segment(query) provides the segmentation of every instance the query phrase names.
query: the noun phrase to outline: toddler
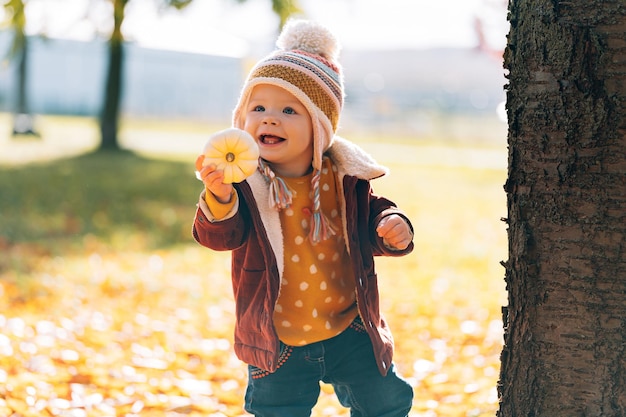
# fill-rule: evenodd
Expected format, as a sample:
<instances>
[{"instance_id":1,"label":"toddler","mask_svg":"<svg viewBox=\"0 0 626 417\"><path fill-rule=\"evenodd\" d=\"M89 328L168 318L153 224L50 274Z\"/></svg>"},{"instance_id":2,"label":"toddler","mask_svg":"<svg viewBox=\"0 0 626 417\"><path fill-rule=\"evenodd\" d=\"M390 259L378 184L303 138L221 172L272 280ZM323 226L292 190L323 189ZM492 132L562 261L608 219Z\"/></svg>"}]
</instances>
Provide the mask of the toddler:
<instances>
[{"instance_id":1,"label":"toddler","mask_svg":"<svg viewBox=\"0 0 626 417\"><path fill-rule=\"evenodd\" d=\"M397 373L392 361L393 337L379 310L380 302L373 256L401 256L413 251L413 230L409 221L393 202L373 192L370 181L388 173L357 145L335 135L344 99L342 75L337 59L338 45L333 35L323 26L310 21L294 20L287 23L277 41L279 49L257 63L247 78L233 115L233 127L245 130L256 140L260 150L259 169L239 184L224 183L224 173L213 165L203 167L203 155L197 158L196 167L205 187L201 194L193 226L194 240L211 249L232 251L232 284L236 303L235 352L250 367L244 409L255 416L309 416L320 394L320 380L332 385L341 404L350 408L352 416L398 417L407 415L412 405L413 390Z\"/></svg>"}]
</instances>

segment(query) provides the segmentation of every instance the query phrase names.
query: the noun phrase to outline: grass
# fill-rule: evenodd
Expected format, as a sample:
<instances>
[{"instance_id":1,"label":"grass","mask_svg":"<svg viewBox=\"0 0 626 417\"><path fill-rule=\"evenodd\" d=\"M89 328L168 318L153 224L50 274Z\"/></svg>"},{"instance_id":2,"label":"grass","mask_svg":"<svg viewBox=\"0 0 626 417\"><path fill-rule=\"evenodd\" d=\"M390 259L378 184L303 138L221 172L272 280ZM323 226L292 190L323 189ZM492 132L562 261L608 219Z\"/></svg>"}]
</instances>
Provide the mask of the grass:
<instances>
[{"instance_id":1,"label":"grass","mask_svg":"<svg viewBox=\"0 0 626 417\"><path fill-rule=\"evenodd\" d=\"M0 138L0 386L0 415L177 416L239 416L245 387L245 367L232 355L231 342L234 308L230 291L228 253L215 253L200 247L191 240L190 229L200 184L193 176L193 157L214 126L136 122L127 121L122 131L123 142L132 152L92 154L95 125L89 119L47 118L40 120L44 140ZM506 303L501 260L506 259L505 204L505 151L497 147L476 147L380 138L352 138L391 169L391 174L373 183L376 191L393 199L407 212L415 228L416 251L407 257L377 259L383 309L396 337L396 364L416 389L412 417L493 417L497 408L496 387L502 336L500 306ZM346 416L326 385L314 416Z\"/></svg>"}]
</instances>

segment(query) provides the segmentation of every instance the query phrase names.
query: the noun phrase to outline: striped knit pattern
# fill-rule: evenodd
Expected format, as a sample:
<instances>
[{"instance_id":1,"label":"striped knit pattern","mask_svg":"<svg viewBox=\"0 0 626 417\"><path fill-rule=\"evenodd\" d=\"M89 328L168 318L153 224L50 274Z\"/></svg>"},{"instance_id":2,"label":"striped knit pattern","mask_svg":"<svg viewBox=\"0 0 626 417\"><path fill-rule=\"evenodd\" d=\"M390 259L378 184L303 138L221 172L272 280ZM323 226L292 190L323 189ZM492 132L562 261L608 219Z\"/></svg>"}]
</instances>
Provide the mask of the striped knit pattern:
<instances>
[{"instance_id":1,"label":"striped knit pattern","mask_svg":"<svg viewBox=\"0 0 626 417\"><path fill-rule=\"evenodd\" d=\"M311 100L330 120L333 130L337 129L341 109L343 102L342 84L337 70L324 63L320 57L313 57L302 51L294 51L277 54L269 58L254 69L250 75L249 80L262 77L282 79L293 85L307 95Z\"/></svg>"},{"instance_id":2,"label":"striped knit pattern","mask_svg":"<svg viewBox=\"0 0 626 417\"><path fill-rule=\"evenodd\" d=\"M312 166L316 174L311 182L314 200L311 214L309 239L314 244L328 239L336 233L319 203L319 178L323 156L333 143L344 101L342 76L339 64L336 60L337 46L332 36L324 28L306 23L296 23L286 26L277 43L281 49L275 51L261 61L253 68L244 85L237 105L233 112L233 127L244 129L245 111L252 89L258 84L269 84L281 87L298 99L306 108L312 121L313 139L313 155ZM259 170L269 185L270 191L270 206L281 212L292 204L291 191L272 171L270 164L260 161Z\"/></svg>"}]
</instances>

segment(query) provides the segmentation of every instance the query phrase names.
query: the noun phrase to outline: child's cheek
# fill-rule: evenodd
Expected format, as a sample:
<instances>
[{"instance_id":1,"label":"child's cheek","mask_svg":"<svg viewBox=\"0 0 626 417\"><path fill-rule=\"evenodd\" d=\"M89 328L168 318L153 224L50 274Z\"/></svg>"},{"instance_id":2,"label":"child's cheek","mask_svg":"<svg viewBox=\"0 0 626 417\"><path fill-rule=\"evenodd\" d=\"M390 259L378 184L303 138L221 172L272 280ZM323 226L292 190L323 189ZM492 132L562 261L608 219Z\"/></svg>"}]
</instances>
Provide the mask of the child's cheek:
<instances>
[{"instance_id":1,"label":"child's cheek","mask_svg":"<svg viewBox=\"0 0 626 417\"><path fill-rule=\"evenodd\" d=\"M243 130L255 137L256 132L254 130L254 123L252 122L253 118L248 115L242 120L243 126Z\"/></svg>"}]
</instances>

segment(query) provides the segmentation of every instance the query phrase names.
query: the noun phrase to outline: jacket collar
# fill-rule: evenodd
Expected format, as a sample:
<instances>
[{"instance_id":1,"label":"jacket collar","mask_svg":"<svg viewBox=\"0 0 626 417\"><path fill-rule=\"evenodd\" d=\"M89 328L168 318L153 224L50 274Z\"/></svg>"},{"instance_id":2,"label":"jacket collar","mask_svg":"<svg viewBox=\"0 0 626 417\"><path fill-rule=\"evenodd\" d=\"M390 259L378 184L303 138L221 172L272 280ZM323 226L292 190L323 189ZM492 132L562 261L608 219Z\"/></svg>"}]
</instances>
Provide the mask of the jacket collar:
<instances>
[{"instance_id":1,"label":"jacket collar","mask_svg":"<svg viewBox=\"0 0 626 417\"><path fill-rule=\"evenodd\" d=\"M333 143L326 153L336 165L338 170L340 191L339 201L344 213L343 225L345 234L347 228L345 216L345 203L343 193L343 177L349 175L365 180L370 180L384 176L388 173L388 169L378 163L367 153L357 145L341 137L335 136ZM279 272L281 279L284 271L284 241L278 212L269 206L270 195L268 185L260 172L256 171L245 180L249 185L253 194L268 239L275 255Z\"/></svg>"},{"instance_id":2,"label":"jacket collar","mask_svg":"<svg viewBox=\"0 0 626 417\"><path fill-rule=\"evenodd\" d=\"M357 145L339 136L335 136L333 143L327 152L329 156L337 166L340 179L347 175L355 176L360 179L369 180L381 177L388 174L388 168L378 164L370 155Z\"/></svg>"}]
</instances>

